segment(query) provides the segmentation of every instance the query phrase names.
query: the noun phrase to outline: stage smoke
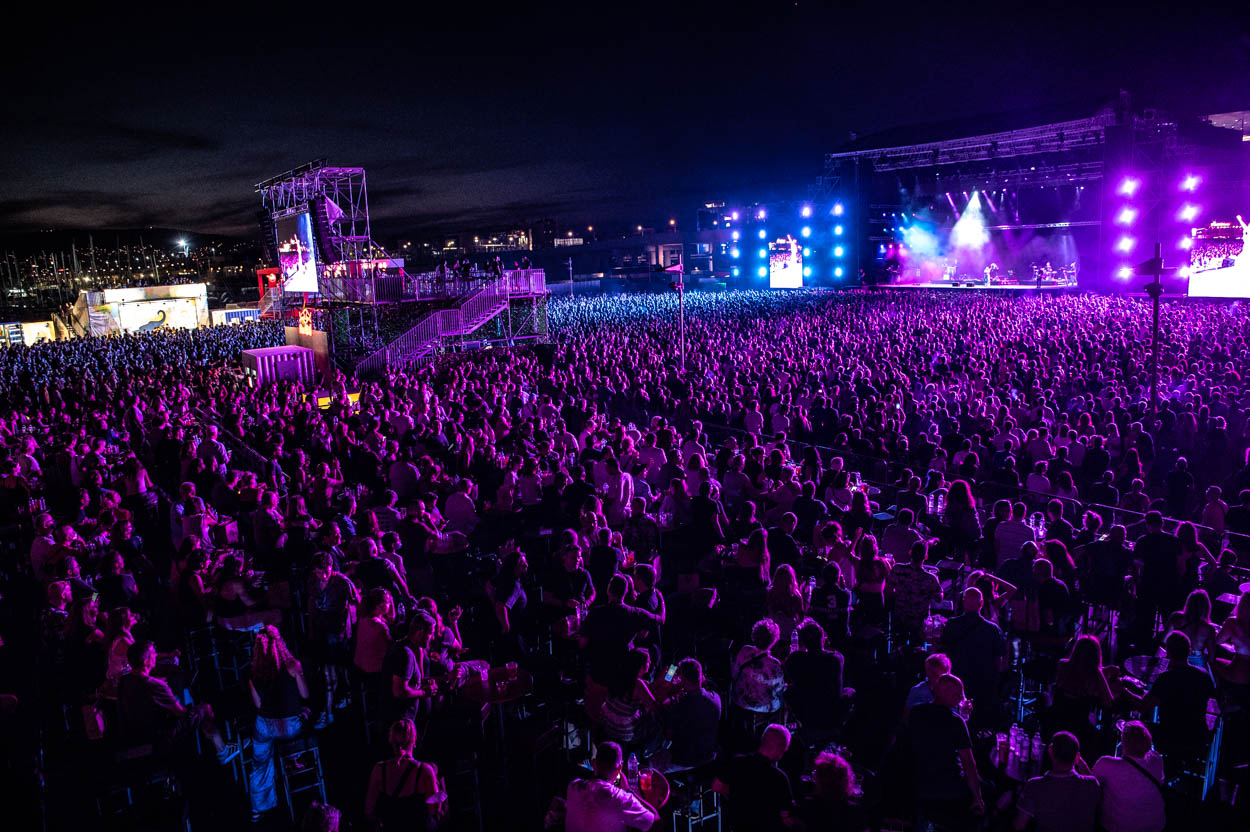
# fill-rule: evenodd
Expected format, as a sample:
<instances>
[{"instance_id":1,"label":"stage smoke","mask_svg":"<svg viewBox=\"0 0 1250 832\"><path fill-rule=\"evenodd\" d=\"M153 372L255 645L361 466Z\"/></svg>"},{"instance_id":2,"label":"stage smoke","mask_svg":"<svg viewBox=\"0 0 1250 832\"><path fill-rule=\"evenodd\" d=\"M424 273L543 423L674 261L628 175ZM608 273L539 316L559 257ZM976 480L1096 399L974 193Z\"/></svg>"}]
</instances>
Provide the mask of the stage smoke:
<instances>
[{"instance_id":1,"label":"stage smoke","mask_svg":"<svg viewBox=\"0 0 1250 832\"><path fill-rule=\"evenodd\" d=\"M989 235L987 231L980 199L979 193L974 192L968 205L952 229L951 240L954 248L977 251L984 247L989 241Z\"/></svg>"}]
</instances>

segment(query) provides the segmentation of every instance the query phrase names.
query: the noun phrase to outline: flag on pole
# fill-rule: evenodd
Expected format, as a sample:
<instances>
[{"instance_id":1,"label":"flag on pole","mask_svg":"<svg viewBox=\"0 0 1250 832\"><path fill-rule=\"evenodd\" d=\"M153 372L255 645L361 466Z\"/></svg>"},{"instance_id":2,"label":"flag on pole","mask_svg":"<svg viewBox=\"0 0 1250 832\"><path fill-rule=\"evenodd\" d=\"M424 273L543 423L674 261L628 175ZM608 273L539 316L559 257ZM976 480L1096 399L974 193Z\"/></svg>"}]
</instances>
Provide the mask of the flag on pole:
<instances>
[{"instance_id":1,"label":"flag on pole","mask_svg":"<svg viewBox=\"0 0 1250 832\"><path fill-rule=\"evenodd\" d=\"M683 264L679 262L680 263L675 264L664 269L665 272L670 273L683 273L684 271Z\"/></svg>"}]
</instances>

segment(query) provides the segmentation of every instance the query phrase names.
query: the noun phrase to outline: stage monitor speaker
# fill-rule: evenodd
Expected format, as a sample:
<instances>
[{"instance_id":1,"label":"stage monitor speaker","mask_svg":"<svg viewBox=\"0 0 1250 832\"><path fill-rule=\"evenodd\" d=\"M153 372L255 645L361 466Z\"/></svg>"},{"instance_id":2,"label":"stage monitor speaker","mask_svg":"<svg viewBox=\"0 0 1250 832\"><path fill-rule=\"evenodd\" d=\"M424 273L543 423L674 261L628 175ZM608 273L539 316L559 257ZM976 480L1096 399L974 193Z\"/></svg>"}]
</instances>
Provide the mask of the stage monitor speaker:
<instances>
[{"instance_id":1,"label":"stage monitor speaker","mask_svg":"<svg viewBox=\"0 0 1250 832\"><path fill-rule=\"evenodd\" d=\"M279 266L278 257L276 231L276 226L268 211L263 209L257 212L256 219L260 235L263 261L266 267L275 268Z\"/></svg>"},{"instance_id":2,"label":"stage monitor speaker","mask_svg":"<svg viewBox=\"0 0 1250 832\"><path fill-rule=\"evenodd\" d=\"M320 196L313 201L312 208L312 227L320 261L326 264L336 263L338 259L338 252L333 240L331 225L326 197Z\"/></svg>"}]
</instances>

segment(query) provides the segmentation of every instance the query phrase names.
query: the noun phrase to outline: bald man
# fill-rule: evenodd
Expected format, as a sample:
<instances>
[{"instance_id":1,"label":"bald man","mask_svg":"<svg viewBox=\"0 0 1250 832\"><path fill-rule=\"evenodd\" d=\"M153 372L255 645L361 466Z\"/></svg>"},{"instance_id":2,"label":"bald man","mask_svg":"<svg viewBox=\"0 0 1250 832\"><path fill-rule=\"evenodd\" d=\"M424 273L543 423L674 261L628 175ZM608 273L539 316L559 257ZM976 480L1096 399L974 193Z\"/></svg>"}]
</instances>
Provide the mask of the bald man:
<instances>
[{"instance_id":1,"label":"bald man","mask_svg":"<svg viewBox=\"0 0 1250 832\"><path fill-rule=\"evenodd\" d=\"M713 789L726 797L726 810L731 830L758 830L762 832L781 832L788 827L788 820L794 804L789 778L777 765L788 749L791 741L790 731L783 725L771 724L764 730L757 753L735 756L723 766L714 779Z\"/></svg>"},{"instance_id":2,"label":"bald man","mask_svg":"<svg viewBox=\"0 0 1250 832\"><path fill-rule=\"evenodd\" d=\"M915 790L917 801L917 828L924 828L931 823L952 828L962 828L969 818L969 812L981 813L985 809L967 724L956 712L965 696L964 683L957 677L946 673L933 686L934 701L920 704L912 709L907 720L907 730L912 744Z\"/></svg>"},{"instance_id":3,"label":"bald man","mask_svg":"<svg viewBox=\"0 0 1250 832\"><path fill-rule=\"evenodd\" d=\"M999 715L998 690L999 676L1006 667L1007 653L1003 633L997 625L982 615L984 603L981 590L970 586L962 595L963 613L947 622L939 642L940 649L949 656L953 673L962 679L967 690L967 696L975 703L974 720L978 725L987 724L993 728Z\"/></svg>"}]
</instances>

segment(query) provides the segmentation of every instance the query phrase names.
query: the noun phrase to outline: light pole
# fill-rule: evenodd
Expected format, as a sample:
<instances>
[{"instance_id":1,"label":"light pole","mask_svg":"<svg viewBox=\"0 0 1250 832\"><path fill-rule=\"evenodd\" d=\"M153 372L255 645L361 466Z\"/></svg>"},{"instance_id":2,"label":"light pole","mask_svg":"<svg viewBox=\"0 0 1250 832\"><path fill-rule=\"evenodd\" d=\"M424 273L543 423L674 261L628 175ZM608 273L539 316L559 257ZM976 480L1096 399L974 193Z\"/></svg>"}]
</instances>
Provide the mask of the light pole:
<instances>
[{"instance_id":1,"label":"light pole","mask_svg":"<svg viewBox=\"0 0 1250 832\"><path fill-rule=\"evenodd\" d=\"M1165 268L1162 256L1162 247L1160 243L1155 243L1154 257L1136 266L1135 271L1138 275L1153 276L1155 280L1144 287L1144 291L1152 300L1152 339L1150 371L1151 375L1151 410L1156 417L1158 413L1158 383L1160 298L1164 291L1161 281L1162 275L1174 273L1176 268Z\"/></svg>"}]
</instances>

